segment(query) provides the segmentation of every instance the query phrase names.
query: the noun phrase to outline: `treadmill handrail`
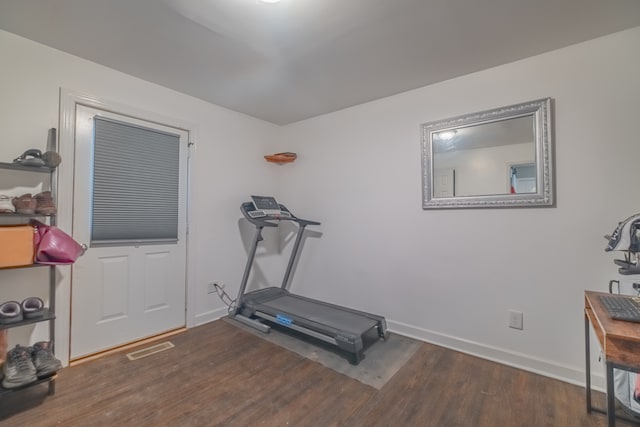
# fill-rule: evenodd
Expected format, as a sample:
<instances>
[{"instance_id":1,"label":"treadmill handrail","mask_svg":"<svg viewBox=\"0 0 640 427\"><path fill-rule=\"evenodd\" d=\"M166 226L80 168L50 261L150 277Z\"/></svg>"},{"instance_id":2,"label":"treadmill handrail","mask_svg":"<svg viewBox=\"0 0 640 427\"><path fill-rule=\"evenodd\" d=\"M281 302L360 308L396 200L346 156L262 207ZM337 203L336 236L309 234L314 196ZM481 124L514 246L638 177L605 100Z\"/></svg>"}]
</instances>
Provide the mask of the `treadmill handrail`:
<instances>
[{"instance_id":1,"label":"treadmill handrail","mask_svg":"<svg viewBox=\"0 0 640 427\"><path fill-rule=\"evenodd\" d=\"M319 225L319 222L301 219L296 217L283 205L279 204L280 210L287 213L287 216L276 217L267 215L263 216L252 217L249 212L256 212L254 202L243 202L240 207L243 215L247 220L256 226L256 230L252 241L240 286L233 314L237 315L242 307L248 281L259 242L263 240L262 231L264 227L277 227L280 220L288 220L296 222L299 224L298 234L287 266L281 287L286 289L296 257L299 251L301 238L307 225Z\"/></svg>"},{"instance_id":2,"label":"treadmill handrail","mask_svg":"<svg viewBox=\"0 0 640 427\"><path fill-rule=\"evenodd\" d=\"M321 223L316 221L308 220L298 218L297 217L295 221L299 223L299 224L303 226L310 225L320 225Z\"/></svg>"}]
</instances>

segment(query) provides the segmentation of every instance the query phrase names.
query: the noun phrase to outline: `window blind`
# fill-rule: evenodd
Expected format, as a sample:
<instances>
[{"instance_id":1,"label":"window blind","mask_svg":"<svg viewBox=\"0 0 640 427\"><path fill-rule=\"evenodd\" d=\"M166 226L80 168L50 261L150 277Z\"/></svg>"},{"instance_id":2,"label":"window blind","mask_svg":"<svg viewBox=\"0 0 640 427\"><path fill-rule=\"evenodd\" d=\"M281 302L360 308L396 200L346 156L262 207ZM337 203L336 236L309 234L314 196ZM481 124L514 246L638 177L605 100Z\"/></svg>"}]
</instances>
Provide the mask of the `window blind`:
<instances>
[{"instance_id":1,"label":"window blind","mask_svg":"<svg viewBox=\"0 0 640 427\"><path fill-rule=\"evenodd\" d=\"M94 121L94 141L91 244L95 246L100 245L116 245L162 243L177 242L178 236L179 190L179 135L174 134L111 119L95 116Z\"/></svg>"}]
</instances>

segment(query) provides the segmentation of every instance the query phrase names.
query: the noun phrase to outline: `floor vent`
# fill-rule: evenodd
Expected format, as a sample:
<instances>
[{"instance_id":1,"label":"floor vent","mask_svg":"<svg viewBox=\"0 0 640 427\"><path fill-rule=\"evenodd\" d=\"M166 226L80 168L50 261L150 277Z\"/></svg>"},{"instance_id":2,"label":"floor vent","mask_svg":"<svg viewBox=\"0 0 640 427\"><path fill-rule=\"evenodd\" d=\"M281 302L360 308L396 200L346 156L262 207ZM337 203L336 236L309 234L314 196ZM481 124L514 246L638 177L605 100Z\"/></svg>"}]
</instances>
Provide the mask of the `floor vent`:
<instances>
[{"instance_id":1,"label":"floor vent","mask_svg":"<svg viewBox=\"0 0 640 427\"><path fill-rule=\"evenodd\" d=\"M170 349L175 347L171 342L167 341L167 342L160 343L144 349L139 350L129 353L126 355L129 360L135 360L143 358L162 351Z\"/></svg>"}]
</instances>

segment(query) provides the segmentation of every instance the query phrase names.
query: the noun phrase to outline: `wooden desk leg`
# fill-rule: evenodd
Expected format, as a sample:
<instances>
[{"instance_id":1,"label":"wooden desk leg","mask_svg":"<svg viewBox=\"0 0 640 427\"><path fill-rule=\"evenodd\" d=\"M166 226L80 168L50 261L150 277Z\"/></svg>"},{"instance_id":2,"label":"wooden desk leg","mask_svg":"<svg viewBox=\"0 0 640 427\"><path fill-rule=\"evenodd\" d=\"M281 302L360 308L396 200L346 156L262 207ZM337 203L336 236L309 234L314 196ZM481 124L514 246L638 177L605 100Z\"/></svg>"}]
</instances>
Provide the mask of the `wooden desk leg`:
<instances>
[{"instance_id":1,"label":"wooden desk leg","mask_svg":"<svg viewBox=\"0 0 640 427\"><path fill-rule=\"evenodd\" d=\"M614 389L613 366L613 362L606 362L606 376L607 398L607 411L608 427L615 427L615 402Z\"/></svg>"},{"instance_id":2,"label":"wooden desk leg","mask_svg":"<svg viewBox=\"0 0 640 427\"><path fill-rule=\"evenodd\" d=\"M589 335L590 329L589 330L590 321L585 311L585 355L586 389L586 407L587 413L591 413L592 409L591 383L590 350L590 339Z\"/></svg>"}]
</instances>

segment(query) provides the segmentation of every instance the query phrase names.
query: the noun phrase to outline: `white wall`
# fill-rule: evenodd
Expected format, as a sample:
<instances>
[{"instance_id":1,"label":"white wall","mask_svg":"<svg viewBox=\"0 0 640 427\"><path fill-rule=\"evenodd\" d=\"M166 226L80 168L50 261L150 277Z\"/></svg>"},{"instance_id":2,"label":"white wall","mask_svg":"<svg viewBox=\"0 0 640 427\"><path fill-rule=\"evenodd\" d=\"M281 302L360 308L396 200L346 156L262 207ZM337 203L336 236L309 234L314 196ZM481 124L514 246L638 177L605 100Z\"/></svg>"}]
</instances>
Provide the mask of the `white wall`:
<instances>
[{"instance_id":1,"label":"white wall","mask_svg":"<svg viewBox=\"0 0 640 427\"><path fill-rule=\"evenodd\" d=\"M638 180L637 164L640 154L636 125L640 112L640 56L640 27L549 53L280 128L217 107L0 31L1 78L0 83L0 159L10 160L29 147L44 147L47 128L58 126L58 93L60 86L195 124L198 141L192 174L191 233L189 248L189 282L196 288L189 299L194 306L192 325L216 318L226 312L215 295L206 295L206 282L216 280L227 283L234 294L246 259L238 228L239 206L251 193L273 194L299 216L322 221L319 234L309 234L292 285L300 293L384 314L392 330L575 382L583 382L583 289L604 290L609 279L618 277L601 235L611 232L618 221L640 210L640 201L634 196ZM557 207L541 209L461 210L425 211L421 209L420 123L548 96L555 98ZM58 349L67 347L69 272L63 269L58 304L63 309L57 325ZM31 290L20 272L0 271L0 301ZM287 150L299 153L296 163L280 166L265 163L262 154ZM524 331L517 331L506 327L508 308L524 311ZM276 281L286 261L274 255L264 270L266 278ZM70 206L61 206L63 221L69 221ZM69 159L63 159L62 168L69 168Z\"/></svg>"},{"instance_id":2,"label":"white wall","mask_svg":"<svg viewBox=\"0 0 640 427\"><path fill-rule=\"evenodd\" d=\"M606 290L609 279L619 278L610 253L605 253L603 235L611 232L619 220L640 211L639 182L640 141L637 136L640 110L640 28L634 29L294 124L283 128L279 149L299 152L298 161L279 170L284 201L294 213L322 221L322 238L308 238L293 285L297 292L386 315L392 330L574 382L584 382L583 290ZM556 208L447 210L425 211L421 207L420 123L551 96L555 101L555 123L557 202ZM524 311L524 331L507 328L508 309Z\"/></svg>"},{"instance_id":3,"label":"white wall","mask_svg":"<svg viewBox=\"0 0 640 427\"><path fill-rule=\"evenodd\" d=\"M80 92L142 111L192 124L195 135L196 148L192 159L190 206L191 228L188 253L189 296L191 317L187 320L190 325L206 322L226 313L226 309L215 294L207 294L206 283L215 280L230 284L239 282L244 264L245 252L238 229L239 205L253 192L276 193L274 169L261 157L269 152L268 148L278 127L132 77L27 40L6 32L0 31L0 152L0 160L9 162L28 148L45 149L47 129L58 126L60 88ZM46 274L42 271L0 270L0 301L36 295L46 297ZM66 362L63 349L68 348L70 274L69 267L59 268L61 278L58 287L57 355ZM9 335L11 345L46 338L44 325L39 323L38 328L24 327L12 329ZM63 179L60 186L59 224L71 226L70 190L71 182ZM60 168L60 176L70 176L71 158L64 158ZM7 192L8 178L0 174L0 194Z\"/></svg>"}]
</instances>

